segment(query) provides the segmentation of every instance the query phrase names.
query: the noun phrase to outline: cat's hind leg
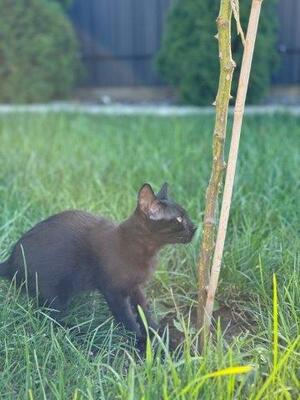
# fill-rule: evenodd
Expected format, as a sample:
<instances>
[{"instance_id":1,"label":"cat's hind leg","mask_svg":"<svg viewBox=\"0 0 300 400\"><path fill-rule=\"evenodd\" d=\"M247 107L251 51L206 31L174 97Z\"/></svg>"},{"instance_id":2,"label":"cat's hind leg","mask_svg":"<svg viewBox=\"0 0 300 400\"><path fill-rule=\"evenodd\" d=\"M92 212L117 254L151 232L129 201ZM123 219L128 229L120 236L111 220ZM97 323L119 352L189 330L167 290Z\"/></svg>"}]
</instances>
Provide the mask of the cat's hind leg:
<instances>
[{"instance_id":1,"label":"cat's hind leg","mask_svg":"<svg viewBox=\"0 0 300 400\"><path fill-rule=\"evenodd\" d=\"M56 295L56 297L49 299L40 298L39 301L39 305L43 307L43 314L50 318L52 320L60 325L65 326L66 326L64 319L66 317L68 310L69 301L65 301L67 300Z\"/></svg>"}]
</instances>

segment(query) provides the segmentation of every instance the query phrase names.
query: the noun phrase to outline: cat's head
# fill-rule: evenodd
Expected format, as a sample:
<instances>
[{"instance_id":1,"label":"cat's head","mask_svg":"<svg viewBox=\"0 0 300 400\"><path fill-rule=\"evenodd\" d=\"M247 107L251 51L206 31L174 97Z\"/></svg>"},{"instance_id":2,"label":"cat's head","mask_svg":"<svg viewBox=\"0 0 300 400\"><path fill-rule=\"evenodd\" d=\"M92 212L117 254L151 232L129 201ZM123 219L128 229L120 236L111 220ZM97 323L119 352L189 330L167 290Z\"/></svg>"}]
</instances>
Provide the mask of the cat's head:
<instances>
[{"instance_id":1,"label":"cat's head","mask_svg":"<svg viewBox=\"0 0 300 400\"><path fill-rule=\"evenodd\" d=\"M143 222L148 230L156 236L156 239L165 244L170 243L189 243L192 239L196 230L196 228L188 216L184 208L170 199L168 192L168 185L166 182L157 194L155 194L151 186L146 182L139 191L138 198L137 210Z\"/></svg>"}]
</instances>

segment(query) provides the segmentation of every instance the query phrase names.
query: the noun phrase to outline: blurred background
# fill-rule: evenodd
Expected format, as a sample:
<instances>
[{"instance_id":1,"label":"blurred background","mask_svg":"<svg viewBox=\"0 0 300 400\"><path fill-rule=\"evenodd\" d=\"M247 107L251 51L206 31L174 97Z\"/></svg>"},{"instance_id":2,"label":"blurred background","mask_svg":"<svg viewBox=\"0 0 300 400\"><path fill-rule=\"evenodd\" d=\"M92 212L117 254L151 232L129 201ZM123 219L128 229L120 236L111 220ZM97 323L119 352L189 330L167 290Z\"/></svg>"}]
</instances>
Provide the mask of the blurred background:
<instances>
[{"instance_id":1,"label":"blurred background","mask_svg":"<svg viewBox=\"0 0 300 400\"><path fill-rule=\"evenodd\" d=\"M129 103L159 103L209 105L213 102L217 87L218 73L217 42L213 37L216 33L215 19L218 14L219 0L4 0L0 0L0 102L5 103L21 103L42 102L65 99L86 102L107 104L116 102ZM264 0L247 103L258 104L264 103L300 104L300 0ZM233 56L239 67L243 48L233 24L232 35ZM242 27L246 30L251 0L240 0ZM234 96L239 68L237 67L233 89Z\"/></svg>"}]
</instances>

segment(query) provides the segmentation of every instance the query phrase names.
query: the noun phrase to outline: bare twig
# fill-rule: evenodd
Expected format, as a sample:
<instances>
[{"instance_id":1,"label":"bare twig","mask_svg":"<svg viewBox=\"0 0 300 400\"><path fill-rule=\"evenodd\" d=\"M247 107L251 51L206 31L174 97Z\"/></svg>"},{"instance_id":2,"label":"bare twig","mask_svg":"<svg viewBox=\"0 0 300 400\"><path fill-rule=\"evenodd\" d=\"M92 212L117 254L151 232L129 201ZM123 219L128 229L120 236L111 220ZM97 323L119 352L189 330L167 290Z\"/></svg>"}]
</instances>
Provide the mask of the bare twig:
<instances>
[{"instance_id":1,"label":"bare twig","mask_svg":"<svg viewBox=\"0 0 300 400\"><path fill-rule=\"evenodd\" d=\"M224 144L226 133L228 109L233 71L235 66L231 52L231 22L232 12L230 0L221 0L219 14L217 21L218 32L217 37L219 44L220 73L218 91L215 104L216 106L216 112L215 125L213 139L213 153L212 170L210 179L206 194L206 203L204 219L203 237L201 246L198 266L199 284L198 328L204 327L204 308L206 303L207 289L209 282L211 261L214 248L215 229L216 221L216 209L219 191L225 167L224 158ZM204 344L204 340L206 333L202 331L202 347Z\"/></svg>"},{"instance_id":2,"label":"bare twig","mask_svg":"<svg viewBox=\"0 0 300 400\"><path fill-rule=\"evenodd\" d=\"M259 19L262 0L252 0L252 5L249 20L247 33L239 81L234 114L231 143L228 161L220 218L213 260L205 310L205 323L206 329L209 329L211 321L214 301L221 265L226 234L230 208L237 160L240 136L245 104L254 49Z\"/></svg>"}]
</instances>

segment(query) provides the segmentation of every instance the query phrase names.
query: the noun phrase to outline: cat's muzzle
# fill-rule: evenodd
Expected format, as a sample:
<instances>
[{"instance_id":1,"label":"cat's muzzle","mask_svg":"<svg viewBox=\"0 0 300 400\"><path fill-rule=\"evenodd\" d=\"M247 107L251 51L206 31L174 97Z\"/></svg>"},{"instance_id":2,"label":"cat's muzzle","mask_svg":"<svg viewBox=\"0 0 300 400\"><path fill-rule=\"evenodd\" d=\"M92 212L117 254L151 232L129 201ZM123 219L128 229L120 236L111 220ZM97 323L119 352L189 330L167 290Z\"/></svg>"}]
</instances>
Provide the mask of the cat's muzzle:
<instances>
[{"instance_id":1,"label":"cat's muzzle","mask_svg":"<svg viewBox=\"0 0 300 400\"><path fill-rule=\"evenodd\" d=\"M184 238L184 242L182 243L187 243L191 242L197 229L197 227L193 225L194 226L189 227L188 232L187 230L186 234Z\"/></svg>"}]
</instances>

